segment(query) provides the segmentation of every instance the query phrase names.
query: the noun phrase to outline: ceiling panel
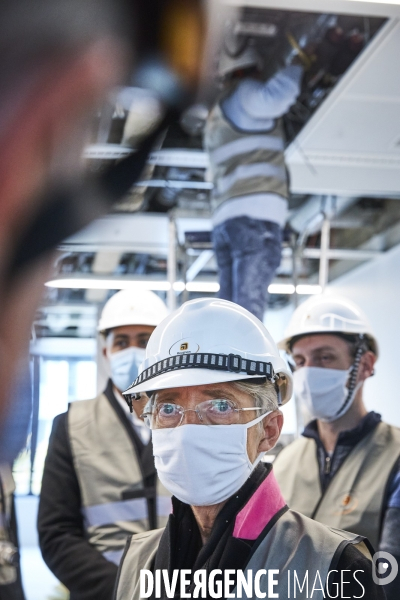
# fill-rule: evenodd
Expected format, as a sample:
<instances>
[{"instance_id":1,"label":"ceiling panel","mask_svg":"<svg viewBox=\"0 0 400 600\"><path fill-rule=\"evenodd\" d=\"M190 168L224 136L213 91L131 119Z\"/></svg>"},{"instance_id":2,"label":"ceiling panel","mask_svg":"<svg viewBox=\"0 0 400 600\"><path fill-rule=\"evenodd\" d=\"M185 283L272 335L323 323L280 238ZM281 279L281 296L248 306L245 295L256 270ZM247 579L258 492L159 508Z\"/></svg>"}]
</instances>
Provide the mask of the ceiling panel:
<instances>
[{"instance_id":1,"label":"ceiling panel","mask_svg":"<svg viewBox=\"0 0 400 600\"><path fill-rule=\"evenodd\" d=\"M367 48L355 62L287 150L286 156L291 178L291 190L296 193L364 195L385 195L400 196L400 70L399 66L400 46L400 20L392 19L386 23Z\"/></svg>"}]
</instances>

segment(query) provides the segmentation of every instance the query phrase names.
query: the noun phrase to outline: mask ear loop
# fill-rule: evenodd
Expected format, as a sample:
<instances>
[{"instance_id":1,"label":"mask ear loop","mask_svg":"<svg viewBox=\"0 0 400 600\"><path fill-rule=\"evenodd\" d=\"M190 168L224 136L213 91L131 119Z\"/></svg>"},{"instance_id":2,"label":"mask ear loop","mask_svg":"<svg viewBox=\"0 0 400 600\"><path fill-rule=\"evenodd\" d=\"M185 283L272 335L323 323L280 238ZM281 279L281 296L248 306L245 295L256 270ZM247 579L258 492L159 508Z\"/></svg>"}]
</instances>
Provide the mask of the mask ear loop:
<instances>
[{"instance_id":1,"label":"mask ear loop","mask_svg":"<svg viewBox=\"0 0 400 600\"><path fill-rule=\"evenodd\" d=\"M256 418L249 422L244 424L246 429L247 430L260 422L267 416L273 412L273 411L270 410Z\"/></svg>"},{"instance_id":2,"label":"mask ear loop","mask_svg":"<svg viewBox=\"0 0 400 600\"><path fill-rule=\"evenodd\" d=\"M133 414L133 402L140 399L140 394L131 394L127 395L124 395L124 398L129 408L131 414L132 412Z\"/></svg>"},{"instance_id":3,"label":"mask ear loop","mask_svg":"<svg viewBox=\"0 0 400 600\"><path fill-rule=\"evenodd\" d=\"M362 356L366 350L366 345L365 338L364 334L359 334L358 339L356 352L354 360L349 377L349 381L348 394L344 402L340 408L337 412L335 416L342 414L344 410L347 406L353 399L353 395L356 389L356 382L360 361Z\"/></svg>"},{"instance_id":4,"label":"mask ear loop","mask_svg":"<svg viewBox=\"0 0 400 600\"><path fill-rule=\"evenodd\" d=\"M246 434L246 441L247 439L247 433L250 428L255 425L259 423L267 416L273 412L273 411L270 410L251 421L245 424ZM251 463L247 453L247 449L246 448L246 453L248 461L251 466L251 467L253 471L258 464L259 464L266 453L265 451L259 453L253 463Z\"/></svg>"}]
</instances>

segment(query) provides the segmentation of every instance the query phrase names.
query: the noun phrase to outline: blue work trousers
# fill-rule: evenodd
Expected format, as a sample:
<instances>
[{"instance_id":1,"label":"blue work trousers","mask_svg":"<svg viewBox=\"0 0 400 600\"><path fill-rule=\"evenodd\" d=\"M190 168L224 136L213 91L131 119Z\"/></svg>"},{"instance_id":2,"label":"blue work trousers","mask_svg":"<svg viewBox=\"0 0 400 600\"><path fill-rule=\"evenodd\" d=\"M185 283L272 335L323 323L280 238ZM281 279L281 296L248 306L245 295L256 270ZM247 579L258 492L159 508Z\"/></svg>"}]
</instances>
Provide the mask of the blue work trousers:
<instances>
[{"instance_id":1,"label":"blue work trousers","mask_svg":"<svg viewBox=\"0 0 400 600\"><path fill-rule=\"evenodd\" d=\"M236 303L247 309L262 321L267 306L268 288L280 263L281 258L282 230L278 223L250 218L244 216L230 219L216 226L213 231L213 245L219 271L220 288L219 297Z\"/></svg>"}]
</instances>

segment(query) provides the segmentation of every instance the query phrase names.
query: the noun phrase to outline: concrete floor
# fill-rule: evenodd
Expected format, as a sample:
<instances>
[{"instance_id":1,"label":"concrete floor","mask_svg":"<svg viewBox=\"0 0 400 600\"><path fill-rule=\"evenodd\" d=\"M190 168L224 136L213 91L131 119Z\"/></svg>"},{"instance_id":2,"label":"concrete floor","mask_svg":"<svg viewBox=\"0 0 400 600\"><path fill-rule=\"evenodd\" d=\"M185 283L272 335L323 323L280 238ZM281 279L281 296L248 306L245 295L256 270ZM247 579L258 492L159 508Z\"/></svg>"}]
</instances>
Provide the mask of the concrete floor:
<instances>
[{"instance_id":1,"label":"concrete floor","mask_svg":"<svg viewBox=\"0 0 400 600\"><path fill-rule=\"evenodd\" d=\"M16 496L16 507L19 530L22 575L25 592L27 600L55 600L61 597L58 587L59 583L44 563L38 545L38 541L36 529L36 524L38 504L38 496Z\"/></svg>"},{"instance_id":2,"label":"concrete floor","mask_svg":"<svg viewBox=\"0 0 400 600\"><path fill-rule=\"evenodd\" d=\"M52 600L60 597L57 589L59 582L49 570L43 561L38 547L29 546L21 548L21 561L22 575L26 600Z\"/></svg>"}]
</instances>

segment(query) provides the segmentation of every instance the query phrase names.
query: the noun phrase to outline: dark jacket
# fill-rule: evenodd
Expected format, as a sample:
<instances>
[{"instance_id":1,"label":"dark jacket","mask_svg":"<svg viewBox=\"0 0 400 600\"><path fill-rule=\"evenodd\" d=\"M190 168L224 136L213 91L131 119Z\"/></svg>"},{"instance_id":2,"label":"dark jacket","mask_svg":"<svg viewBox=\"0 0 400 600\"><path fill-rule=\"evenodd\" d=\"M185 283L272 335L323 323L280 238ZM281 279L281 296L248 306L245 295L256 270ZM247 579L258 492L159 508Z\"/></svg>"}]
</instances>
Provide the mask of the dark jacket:
<instances>
[{"instance_id":1,"label":"dark jacket","mask_svg":"<svg viewBox=\"0 0 400 600\"><path fill-rule=\"evenodd\" d=\"M81 493L73 461L68 432L68 414L64 413L55 418L51 435L44 469L39 507L38 522L39 543L45 562L58 579L70 590L71 600L111 600L118 568L115 564L105 559L86 539L81 507ZM146 453L143 452L143 445L134 431L130 421L116 400L110 381L105 392L121 421L121 426L131 433L132 445L132 460L152 460L154 476L153 480L145 483L154 486L155 472L151 446L146 446ZM146 473L150 466L146 464Z\"/></svg>"},{"instance_id":2,"label":"dark jacket","mask_svg":"<svg viewBox=\"0 0 400 600\"><path fill-rule=\"evenodd\" d=\"M138 570L142 568L150 569L155 573L167 572L170 576L177 569L179 574L186 570L186 579L192 598L195 585L194 572L200 570L207 573L222 571L216 578L222 580L224 571L229 570L235 587L237 571L246 570L265 540L271 535L275 542L281 539L281 549L286 553L281 564L281 556L265 546L261 554L262 569L283 567L295 557L300 537L307 540L307 544L301 547L307 557L308 550L314 558L317 553L324 554L330 543L331 530L297 513L291 513L282 498L278 502L279 490L274 485L268 486L268 479L274 481L270 465L263 463L258 465L244 485L228 500L218 513L208 539L203 546L199 528L190 506L173 497L173 512L165 529L132 537L127 544L119 575L115 598L119 600L133 600L132 594L137 590L139 577ZM343 597L348 598L362 597L366 600L385 600L385 594L381 588L372 581L372 562L361 553L359 549L343 540L336 547L331 559L324 568L332 571L323 597L336 598L341 587L341 571L343 571ZM247 531L244 522L257 520L262 532ZM316 565L306 563L310 576L310 580L314 580ZM282 579L282 589L289 591L286 575ZM273 499L270 510L264 510L259 502L266 506ZM286 523L275 533L281 519ZM296 597L289 595L280 593L279 598ZM302 565L303 555L299 552L299 565ZM306 598L306 590L297 597ZM261 568L255 561L254 570ZM299 528L293 527L296 522L300 523ZM211 594L202 597L211 600ZM239 514L241 526L236 522ZM180 580L175 589L180 590ZM310 524L315 524L316 529L310 528ZM354 541L363 539L353 536ZM325 543L320 542L320 533ZM370 549L367 542L364 550ZM300 567L299 575L305 571ZM258 500L254 500L257 492Z\"/></svg>"}]
</instances>

